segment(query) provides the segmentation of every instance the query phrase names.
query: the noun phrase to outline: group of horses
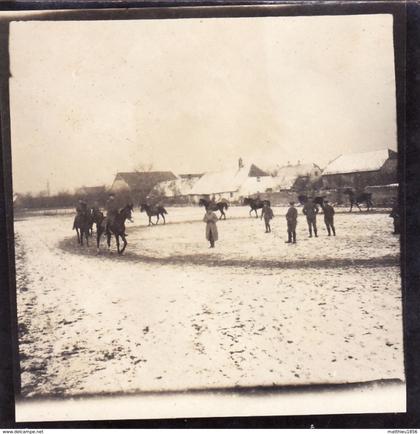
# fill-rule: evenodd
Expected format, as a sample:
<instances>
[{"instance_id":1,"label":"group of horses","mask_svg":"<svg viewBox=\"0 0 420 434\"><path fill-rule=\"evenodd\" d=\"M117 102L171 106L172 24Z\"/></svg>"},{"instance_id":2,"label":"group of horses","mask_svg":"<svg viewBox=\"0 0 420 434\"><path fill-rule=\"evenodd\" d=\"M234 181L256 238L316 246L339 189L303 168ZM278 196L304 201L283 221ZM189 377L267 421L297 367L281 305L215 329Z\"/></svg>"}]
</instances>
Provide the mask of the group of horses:
<instances>
[{"instance_id":1,"label":"group of horses","mask_svg":"<svg viewBox=\"0 0 420 434\"><path fill-rule=\"evenodd\" d=\"M108 249L110 249L112 234L115 237L118 253L122 254L126 248L127 244L125 229L125 223L127 219L132 222L133 204L128 204L118 212L111 221L104 216L103 212L96 208L83 212L79 212L74 219L73 229L76 230L78 243L83 246L83 239L89 247L89 236L92 236L93 230L93 225L96 225L96 241L98 253L102 236L106 235ZM149 226L154 225L159 223L159 218L162 217L164 225L166 222L165 215L169 214L163 206L152 206L146 203L140 203L140 212L145 212L149 220ZM373 207L371 193L364 193L356 194L350 189L346 189L343 193L349 196L350 206L350 213L355 205L361 210L360 204L365 203L368 211ZM207 210L210 208L214 211L220 211L220 215L219 219L226 219L226 211L229 207L228 203L224 201L216 202L201 198L198 204ZM250 206L249 216L253 211L258 219L258 210L263 208L265 204L271 205L269 200L248 197L243 200L243 205ZM317 196L313 198L314 203L323 208L325 197L321 196ZM308 195L299 195L298 200L302 205L306 203L308 199ZM120 238L124 246L120 248ZM156 217L156 221L152 222L152 217Z\"/></svg>"}]
</instances>

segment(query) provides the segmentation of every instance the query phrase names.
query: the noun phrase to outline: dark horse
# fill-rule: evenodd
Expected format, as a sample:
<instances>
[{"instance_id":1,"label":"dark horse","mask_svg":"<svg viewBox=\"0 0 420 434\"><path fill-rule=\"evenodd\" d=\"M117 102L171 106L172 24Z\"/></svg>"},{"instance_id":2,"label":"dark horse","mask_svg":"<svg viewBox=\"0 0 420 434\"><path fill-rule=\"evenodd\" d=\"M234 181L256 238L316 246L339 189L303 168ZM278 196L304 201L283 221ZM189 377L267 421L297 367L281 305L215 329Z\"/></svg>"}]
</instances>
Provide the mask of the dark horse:
<instances>
[{"instance_id":1,"label":"dark horse","mask_svg":"<svg viewBox=\"0 0 420 434\"><path fill-rule=\"evenodd\" d=\"M262 200L258 198L253 198L247 197L249 198L244 198L243 203L244 205L248 205L252 208L249 212L250 217L253 210L256 214L256 218L258 218L258 209L262 209L265 203L266 204L271 207L271 204L269 200Z\"/></svg>"},{"instance_id":2,"label":"dark horse","mask_svg":"<svg viewBox=\"0 0 420 434\"><path fill-rule=\"evenodd\" d=\"M361 203L366 203L367 208L366 211L368 211L373 208L372 197L372 193L364 193L366 192L359 193L355 193L352 189L348 188L344 190L344 194L348 195L349 196L350 204L350 208L349 212L351 212L354 204L355 205L359 208L359 212L361 209L359 205Z\"/></svg>"},{"instance_id":3,"label":"dark horse","mask_svg":"<svg viewBox=\"0 0 420 434\"><path fill-rule=\"evenodd\" d=\"M228 209L228 203L222 201L216 203L206 199L202 198L199 201L199 206L204 206L207 211L209 207L209 206L213 205L215 209L213 210L216 211L220 211L221 213L219 219L223 219L222 218L226 219L226 215L224 211Z\"/></svg>"},{"instance_id":4,"label":"dark horse","mask_svg":"<svg viewBox=\"0 0 420 434\"><path fill-rule=\"evenodd\" d=\"M105 227L105 218L103 212L102 212L98 209L92 209L92 227L94 223L95 225L96 223L97 246L98 252L99 250L100 238L101 236L104 232L106 228Z\"/></svg>"},{"instance_id":5,"label":"dark horse","mask_svg":"<svg viewBox=\"0 0 420 434\"><path fill-rule=\"evenodd\" d=\"M322 210L323 208L324 210L324 203L325 197L319 196L317 196L313 198L313 203L320 206ZM307 195L302 194L298 196L298 199L300 204L303 205L306 203L309 198Z\"/></svg>"},{"instance_id":6,"label":"dark horse","mask_svg":"<svg viewBox=\"0 0 420 434\"><path fill-rule=\"evenodd\" d=\"M73 226L73 230L76 230L77 235L78 243L83 246L83 237L85 237L86 245L89 246L88 242L88 238L90 235L90 231L92 224L92 217L89 211L84 212L78 212L74 220Z\"/></svg>"},{"instance_id":7,"label":"dark horse","mask_svg":"<svg viewBox=\"0 0 420 434\"><path fill-rule=\"evenodd\" d=\"M166 214L168 214L166 210L163 206L151 206L147 204L144 203L140 205L140 212L146 212L147 215L149 219L149 226L156 224L158 224L160 215L163 219L165 225L166 224L165 215ZM152 215L157 217L156 223L153 223L151 219Z\"/></svg>"},{"instance_id":8,"label":"dark horse","mask_svg":"<svg viewBox=\"0 0 420 434\"><path fill-rule=\"evenodd\" d=\"M107 243L108 249L110 249L111 239L112 234L115 236L117 247L118 254L122 254L127 246L127 242L125 232L125 221L127 220L132 221L133 204L129 204L122 208L115 217L113 221L107 223L103 216L102 212L98 212L97 235L97 248L99 252L100 237L105 231L107 238ZM119 238L121 238L124 244L121 250ZM100 215L102 215L102 221Z\"/></svg>"}]
</instances>

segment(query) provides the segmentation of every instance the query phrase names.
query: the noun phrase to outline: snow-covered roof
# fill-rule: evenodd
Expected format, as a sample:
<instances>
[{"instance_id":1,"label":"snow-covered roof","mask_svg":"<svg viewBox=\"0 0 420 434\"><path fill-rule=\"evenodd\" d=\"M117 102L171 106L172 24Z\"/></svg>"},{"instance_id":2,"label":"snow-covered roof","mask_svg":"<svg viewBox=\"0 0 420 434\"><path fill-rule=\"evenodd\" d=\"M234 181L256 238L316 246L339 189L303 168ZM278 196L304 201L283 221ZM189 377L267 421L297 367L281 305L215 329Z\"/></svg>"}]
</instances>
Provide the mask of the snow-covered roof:
<instances>
[{"instance_id":1,"label":"snow-covered roof","mask_svg":"<svg viewBox=\"0 0 420 434\"><path fill-rule=\"evenodd\" d=\"M199 180L200 176L194 176L188 177L179 176L176 180L165 181L158 183L152 190L151 194L158 194L162 195L166 197L183 196L190 194L190 192L195 183Z\"/></svg>"},{"instance_id":2,"label":"snow-covered roof","mask_svg":"<svg viewBox=\"0 0 420 434\"><path fill-rule=\"evenodd\" d=\"M233 192L238 191L248 177L265 176L268 174L252 164L250 165L246 165L240 168L235 168L205 173L195 184L191 189L190 194L195 195L208 195L220 193Z\"/></svg>"},{"instance_id":3,"label":"snow-covered roof","mask_svg":"<svg viewBox=\"0 0 420 434\"><path fill-rule=\"evenodd\" d=\"M313 164L301 164L299 163L294 165L288 164L290 165L280 166L278 165L273 168L271 172L277 176L277 177L287 179L291 178L295 179L300 176L310 176L316 171L321 172L320 168L316 165L312 163Z\"/></svg>"},{"instance_id":4,"label":"snow-covered roof","mask_svg":"<svg viewBox=\"0 0 420 434\"><path fill-rule=\"evenodd\" d=\"M247 196L259 193L265 193L269 189L273 189L274 185L274 178L270 176L263 176L259 177L247 177L241 186L240 185L239 194L241 196Z\"/></svg>"},{"instance_id":5,"label":"snow-covered roof","mask_svg":"<svg viewBox=\"0 0 420 434\"><path fill-rule=\"evenodd\" d=\"M347 154L341 155L327 165L323 172L323 175L341 174L359 172L376 171L380 169L388 158L393 157L392 152L396 157L396 153L387 149L381 149L383 150Z\"/></svg>"}]
</instances>

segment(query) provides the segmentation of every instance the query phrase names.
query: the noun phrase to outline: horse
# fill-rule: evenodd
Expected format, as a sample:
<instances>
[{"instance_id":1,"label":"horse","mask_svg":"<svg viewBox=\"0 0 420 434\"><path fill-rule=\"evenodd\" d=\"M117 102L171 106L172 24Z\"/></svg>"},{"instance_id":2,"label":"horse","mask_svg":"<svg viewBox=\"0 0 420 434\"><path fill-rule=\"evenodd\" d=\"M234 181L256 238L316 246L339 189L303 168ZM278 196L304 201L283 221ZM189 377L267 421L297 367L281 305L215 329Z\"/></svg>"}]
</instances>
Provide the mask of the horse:
<instances>
[{"instance_id":1,"label":"horse","mask_svg":"<svg viewBox=\"0 0 420 434\"><path fill-rule=\"evenodd\" d=\"M325 197L321 196L317 196L313 198L313 203L320 206L323 211L324 208L324 203ZM302 194L298 196L298 200L301 205L304 205L307 201L310 198L306 195Z\"/></svg>"},{"instance_id":2,"label":"horse","mask_svg":"<svg viewBox=\"0 0 420 434\"><path fill-rule=\"evenodd\" d=\"M76 230L78 242L83 247L83 235L86 241L86 245L89 246L88 239L92 222L92 218L90 212L79 212L75 215L73 226L73 230Z\"/></svg>"},{"instance_id":3,"label":"horse","mask_svg":"<svg viewBox=\"0 0 420 434\"><path fill-rule=\"evenodd\" d=\"M98 208L94 208L93 210L92 208L92 227L94 223L95 225L96 223L97 246L97 250L99 251L100 238L106 228L105 227L105 217L103 213Z\"/></svg>"},{"instance_id":4,"label":"horse","mask_svg":"<svg viewBox=\"0 0 420 434\"><path fill-rule=\"evenodd\" d=\"M145 203L144 203L140 205L140 212L146 212L147 215L149 219L149 226L156 224L158 224L160 215L163 219L165 225L166 224L165 215L169 213L166 210L163 206L151 206ZM153 223L151 219L152 215L157 217L156 223Z\"/></svg>"},{"instance_id":5,"label":"horse","mask_svg":"<svg viewBox=\"0 0 420 434\"><path fill-rule=\"evenodd\" d=\"M111 235L114 234L116 241L118 254L122 254L124 251L127 245L125 230L125 220L134 221L132 220L133 204L127 204L124 208L119 211L112 222L108 222L105 228L103 224L101 224L98 229L101 228L101 234L104 229L106 232L107 238L107 242L108 250L110 250ZM97 248L99 251L99 243L100 235L97 235ZM121 250L119 240L120 236L124 244Z\"/></svg>"},{"instance_id":6,"label":"horse","mask_svg":"<svg viewBox=\"0 0 420 434\"><path fill-rule=\"evenodd\" d=\"M252 208L249 212L250 218L251 216L251 212L254 211L256 215L256 218L258 218L258 209L262 209L266 203L269 206L271 206L271 202L268 200L262 200L258 198L252 198L248 197L243 199L243 205L248 205Z\"/></svg>"},{"instance_id":7,"label":"horse","mask_svg":"<svg viewBox=\"0 0 420 434\"><path fill-rule=\"evenodd\" d=\"M226 219L226 215L224 211L228 209L228 203L223 201L216 203L203 198L202 197L199 201L199 206L204 206L207 212L209 206L213 205L215 209L213 210L218 211L222 212L221 213L219 220L223 218Z\"/></svg>"},{"instance_id":8,"label":"horse","mask_svg":"<svg viewBox=\"0 0 420 434\"><path fill-rule=\"evenodd\" d=\"M352 189L348 188L346 188L343 193L349 196L350 204L350 208L349 212L351 212L354 204L355 205L359 208L359 212L361 209L359 205L361 203L366 203L367 208L366 211L368 211L373 208L372 197L372 193L364 193L366 192L359 193L355 193Z\"/></svg>"}]
</instances>

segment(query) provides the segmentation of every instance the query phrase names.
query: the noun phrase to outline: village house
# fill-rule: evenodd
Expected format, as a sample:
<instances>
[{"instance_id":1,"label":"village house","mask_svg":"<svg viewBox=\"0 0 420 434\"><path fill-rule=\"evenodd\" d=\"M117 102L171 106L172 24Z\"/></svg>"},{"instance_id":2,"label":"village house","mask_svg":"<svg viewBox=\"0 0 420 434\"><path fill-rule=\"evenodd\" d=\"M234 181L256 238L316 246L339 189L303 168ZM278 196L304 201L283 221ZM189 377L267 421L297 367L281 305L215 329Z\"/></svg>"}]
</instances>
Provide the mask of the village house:
<instances>
[{"instance_id":1,"label":"village house","mask_svg":"<svg viewBox=\"0 0 420 434\"><path fill-rule=\"evenodd\" d=\"M196 203L202 197L213 199L217 201L224 200L231 202L238 201L242 197L252 194L249 186L253 186L252 192L258 193L259 185L264 185L263 178L271 178L268 173L262 170L253 164L244 165L241 158L237 167L223 170L205 173L193 186L189 194L192 201ZM254 178L246 189L246 183L249 178Z\"/></svg>"},{"instance_id":2,"label":"village house","mask_svg":"<svg viewBox=\"0 0 420 434\"><path fill-rule=\"evenodd\" d=\"M112 185L110 191L121 197L127 198L134 202L146 200L146 199L153 188L159 183L167 181L176 180L176 176L171 171L150 171L146 172L118 172Z\"/></svg>"},{"instance_id":3,"label":"village house","mask_svg":"<svg viewBox=\"0 0 420 434\"><path fill-rule=\"evenodd\" d=\"M304 164L299 161L295 164L289 164L282 166L276 165L270 172L275 180L273 191L277 192L280 191L287 191L292 190L297 191L304 190L309 187L311 187L321 180L322 169L315 163Z\"/></svg>"},{"instance_id":4,"label":"village house","mask_svg":"<svg viewBox=\"0 0 420 434\"><path fill-rule=\"evenodd\" d=\"M348 154L341 155L327 165L324 170L322 176L322 184L325 189L341 189L349 187L357 191L365 190L369 186L377 186L397 183L397 152L387 149L382 150Z\"/></svg>"},{"instance_id":5,"label":"village house","mask_svg":"<svg viewBox=\"0 0 420 434\"><path fill-rule=\"evenodd\" d=\"M199 179L201 178L202 174L179 174L175 179L167 181L163 181L156 184L149 194L149 197L158 200L163 200L167 203L176 204L185 204L190 202L190 193L192 188Z\"/></svg>"}]
</instances>

